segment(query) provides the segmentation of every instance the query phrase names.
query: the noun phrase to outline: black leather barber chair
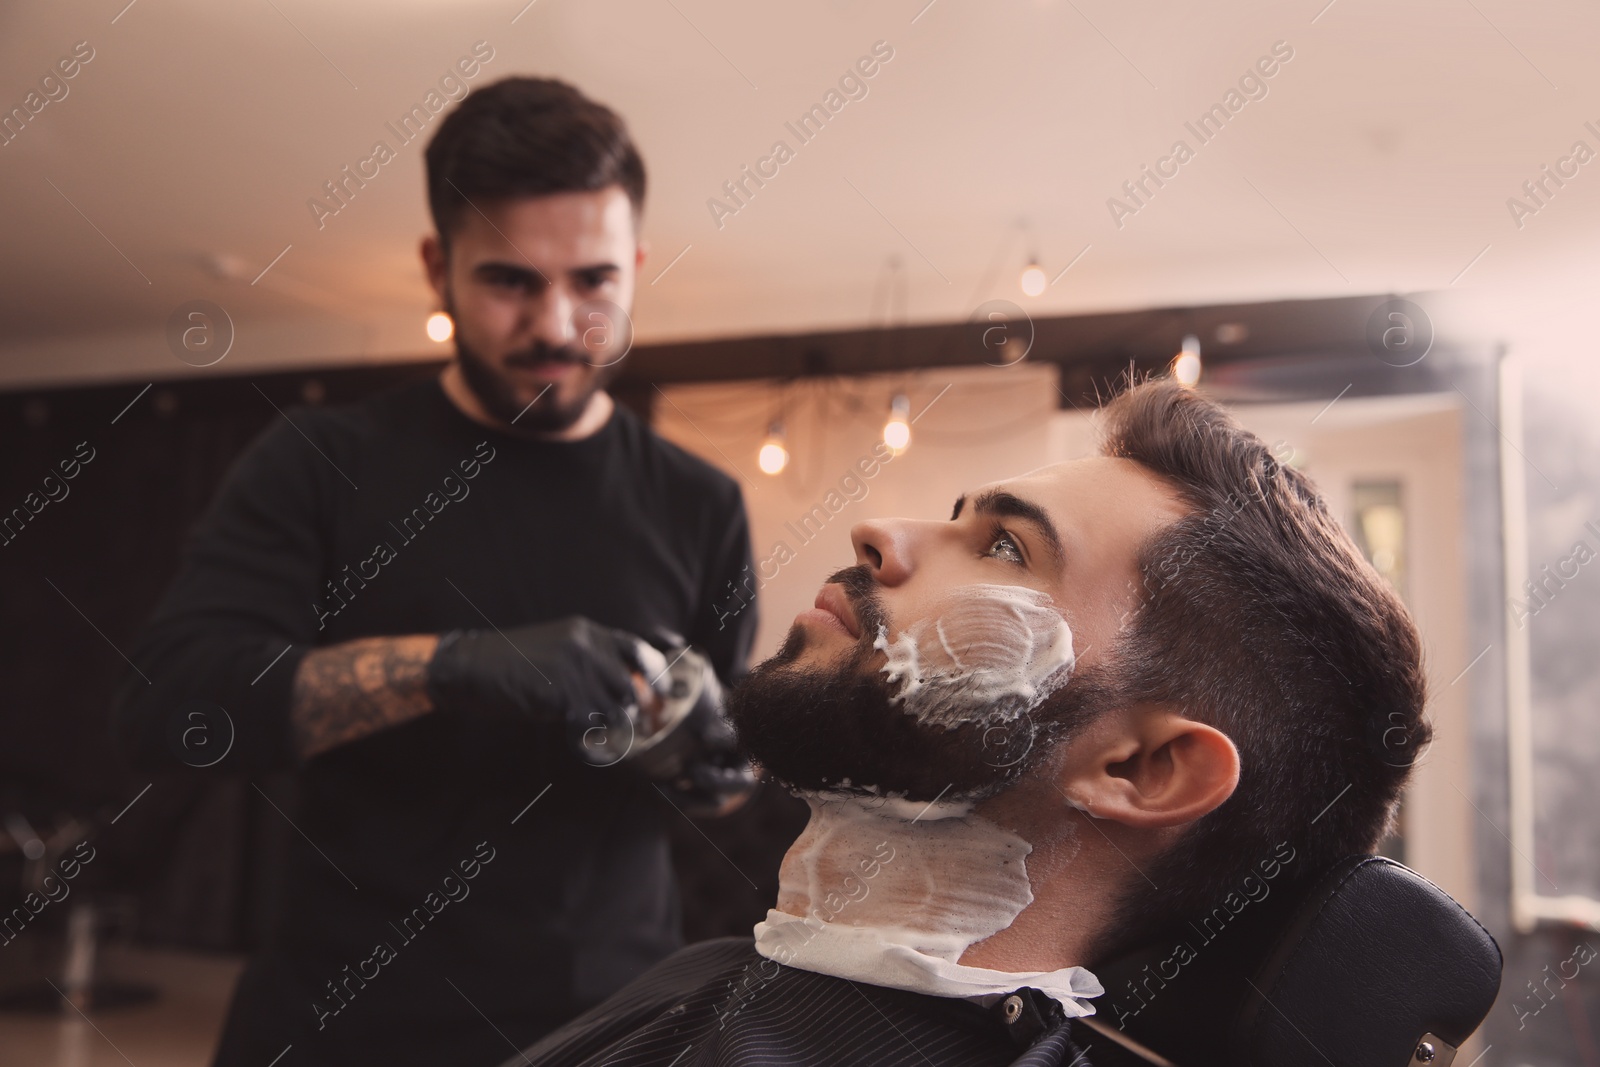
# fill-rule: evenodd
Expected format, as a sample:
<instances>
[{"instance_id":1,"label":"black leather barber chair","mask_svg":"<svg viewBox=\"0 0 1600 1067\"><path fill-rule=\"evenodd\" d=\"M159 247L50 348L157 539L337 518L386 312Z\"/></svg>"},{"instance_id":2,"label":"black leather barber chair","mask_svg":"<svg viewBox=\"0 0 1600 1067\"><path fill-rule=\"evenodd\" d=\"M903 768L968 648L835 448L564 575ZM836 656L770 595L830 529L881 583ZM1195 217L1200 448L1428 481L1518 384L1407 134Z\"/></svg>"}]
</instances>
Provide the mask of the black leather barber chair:
<instances>
[{"instance_id":1,"label":"black leather barber chair","mask_svg":"<svg viewBox=\"0 0 1600 1067\"><path fill-rule=\"evenodd\" d=\"M1435 885L1402 865L1377 856L1356 856L1295 887L1275 884L1256 901L1241 894L1202 925L1174 932L1171 941L1094 969L1107 990L1079 1033L1090 1062L1100 1067L1145 1067L1148 1063L1181 1067L1450 1067L1460 1046L1490 1012L1500 985L1502 958L1495 940L1458 904Z\"/></svg>"}]
</instances>

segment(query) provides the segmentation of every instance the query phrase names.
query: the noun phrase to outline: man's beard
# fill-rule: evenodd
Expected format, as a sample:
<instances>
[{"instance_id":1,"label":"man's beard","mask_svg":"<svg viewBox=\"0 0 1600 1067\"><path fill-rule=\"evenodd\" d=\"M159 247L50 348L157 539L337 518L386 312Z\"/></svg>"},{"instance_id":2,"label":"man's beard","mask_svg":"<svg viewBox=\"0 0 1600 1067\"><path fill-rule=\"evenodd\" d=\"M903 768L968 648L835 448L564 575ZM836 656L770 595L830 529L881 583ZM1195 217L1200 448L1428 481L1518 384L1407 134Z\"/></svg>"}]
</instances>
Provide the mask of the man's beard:
<instances>
[{"instance_id":1,"label":"man's beard","mask_svg":"<svg viewBox=\"0 0 1600 1067\"><path fill-rule=\"evenodd\" d=\"M728 714L746 754L779 781L797 790L904 795L908 800L975 799L1000 791L1039 763L1053 747L1110 702L1110 694L1096 670L1084 671L1041 705L1005 723L985 720L983 707L973 707L973 719L952 728L924 723L894 700L895 689L871 663L877 653L872 644L886 620L869 569L857 565L827 579L844 587L863 633L853 653L839 663L807 668L795 665L810 640L804 630L795 626L777 654L757 666L728 696Z\"/></svg>"},{"instance_id":2,"label":"man's beard","mask_svg":"<svg viewBox=\"0 0 1600 1067\"><path fill-rule=\"evenodd\" d=\"M595 368L577 396L563 401L559 383L550 383L532 403L520 396L512 379L500 368L468 344L458 330L456 335L457 361L463 380L482 406L510 432L534 436L559 433L568 429L584 415L593 396L615 379L622 369L622 360ZM513 366L547 362L563 362L581 367L591 365L584 349L572 346L552 346L536 340L530 347L508 354L506 363ZM452 300L446 297L446 310L457 322Z\"/></svg>"}]
</instances>

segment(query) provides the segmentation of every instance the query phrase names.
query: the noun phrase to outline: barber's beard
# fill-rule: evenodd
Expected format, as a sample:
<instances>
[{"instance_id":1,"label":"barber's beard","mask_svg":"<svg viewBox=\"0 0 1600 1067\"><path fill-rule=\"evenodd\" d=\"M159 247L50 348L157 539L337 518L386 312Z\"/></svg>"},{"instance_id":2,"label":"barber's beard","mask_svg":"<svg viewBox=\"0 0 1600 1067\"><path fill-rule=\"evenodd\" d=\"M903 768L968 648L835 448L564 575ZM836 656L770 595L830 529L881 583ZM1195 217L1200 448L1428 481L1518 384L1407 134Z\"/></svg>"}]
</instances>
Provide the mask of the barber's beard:
<instances>
[{"instance_id":1,"label":"barber's beard","mask_svg":"<svg viewBox=\"0 0 1600 1067\"><path fill-rule=\"evenodd\" d=\"M557 433L567 430L584 415L595 393L606 387L621 372L621 360L601 368L591 365L584 350L573 346L554 347L537 341L529 347L509 354L505 361L511 365L551 361L569 363L578 368L581 384L576 395L563 397L561 383L552 383L537 399L524 397L506 372L467 343L458 328L456 335L457 361L464 382L486 411L512 432L533 436ZM444 309L459 323L450 299L447 295Z\"/></svg>"},{"instance_id":2,"label":"barber's beard","mask_svg":"<svg viewBox=\"0 0 1600 1067\"><path fill-rule=\"evenodd\" d=\"M989 708L973 706L971 720L950 728L923 722L894 700L896 685L886 681L872 644L885 617L876 595L876 584L865 567L851 567L827 579L843 586L860 620L862 635L853 651L840 662L805 667L797 664L810 639L801 627L793 628L778 653L758 666L728 696L728 714L746 754L779 781L797 790L904 796L915 801L977 799L1002 790L1039 764L1053 747L1109 702L1110 695L1095 671L1083 672L1041 705L1007 722L996 722L984 714Z\"/></svg>"}]
</instances>

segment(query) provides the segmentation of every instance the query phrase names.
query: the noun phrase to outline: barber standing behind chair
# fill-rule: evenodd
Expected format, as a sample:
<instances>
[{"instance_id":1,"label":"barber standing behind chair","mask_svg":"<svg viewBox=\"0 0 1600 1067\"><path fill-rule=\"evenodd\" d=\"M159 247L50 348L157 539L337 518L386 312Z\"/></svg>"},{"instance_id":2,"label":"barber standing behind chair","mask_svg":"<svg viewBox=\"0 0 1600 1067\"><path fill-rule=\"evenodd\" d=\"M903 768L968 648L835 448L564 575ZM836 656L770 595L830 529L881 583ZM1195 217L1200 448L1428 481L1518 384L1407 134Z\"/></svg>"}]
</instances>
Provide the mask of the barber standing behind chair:
<instances>
[{"instance_id":1,"label":"barber standing behind chair","mask_svg":"<svg viewBox=\"0 0 1600 1067\"><path fill-rule=\"evenodd\" d=\"M138 668L120 695L115 724L126 749L150 766L178 767L171 739L190 711L220 705L235 733L220 769L246 774L295 769L301 793L274 932L239 980L215 1063L264 1067L291 1045L283 1064L495 1064L629 981L679 946L679 917L665 828L681 808L729 808L753 781L732 750L716 697L717 682L743 673L756 614L720 620L712 604L750 562L747 517L735 482L656 436L605 391L618 369L602 302L629 308L644 250L638 236L645 168L618 115L558 81L512 77L474 93L441 122L425 156L435 235L421 244L429 279L455 323L457 356L438 377L335 410L302 411L270 428L237 463L190 540L181 570L136 647Z\"/></svg>"}]
</instances>

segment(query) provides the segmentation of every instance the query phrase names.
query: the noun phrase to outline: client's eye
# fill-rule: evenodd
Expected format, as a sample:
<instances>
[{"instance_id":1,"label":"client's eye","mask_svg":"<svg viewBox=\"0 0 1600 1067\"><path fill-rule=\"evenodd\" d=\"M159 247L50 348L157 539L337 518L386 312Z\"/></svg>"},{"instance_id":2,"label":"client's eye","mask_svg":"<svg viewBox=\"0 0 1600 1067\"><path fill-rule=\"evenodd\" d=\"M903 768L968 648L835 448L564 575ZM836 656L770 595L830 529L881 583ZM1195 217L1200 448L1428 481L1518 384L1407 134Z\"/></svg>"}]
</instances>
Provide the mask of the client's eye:
<instances>
[{"instance_id":1,"label":"client's eye","mask_svg":"<svg viewBox=\"0 0 1600 1067\"><path fill-rule=\"evenodd\" d=\"M996 531L994 538L985 554L993 558L1020 565L1025 562L1019 546L1014 538L1007 532L1002 529Z\"/></svg>"}]
</instances>

